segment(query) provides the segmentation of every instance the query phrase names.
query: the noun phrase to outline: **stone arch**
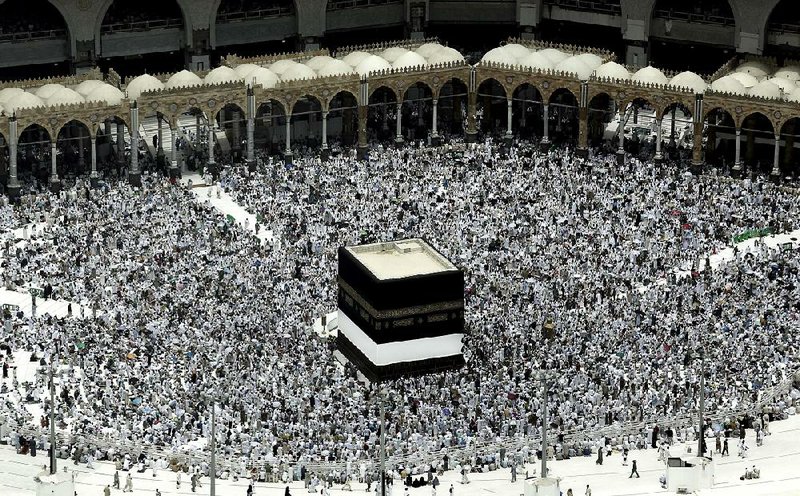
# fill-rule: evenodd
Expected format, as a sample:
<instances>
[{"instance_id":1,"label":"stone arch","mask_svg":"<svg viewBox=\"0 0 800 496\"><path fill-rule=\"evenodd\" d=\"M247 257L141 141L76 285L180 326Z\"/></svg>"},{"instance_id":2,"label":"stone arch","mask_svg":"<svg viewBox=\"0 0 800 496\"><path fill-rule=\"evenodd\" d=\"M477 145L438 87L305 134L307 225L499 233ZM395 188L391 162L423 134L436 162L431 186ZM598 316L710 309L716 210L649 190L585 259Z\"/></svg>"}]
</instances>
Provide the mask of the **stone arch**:
<instances>
[{"instance_id":1,"label":"stone arch","mask_svg":"<svg viewBox=\"0 0 800 496\"><path fill-rule=\"evenodd\" d=\"M525 81L515 87L512 94L512 110L513 128L516 134L523 138L529 139L535 136L543 136L543 96L539 88L531 81Z\"/></svg>"},{"instance_id":2,"label":"stone arch","mask_svg":"<svg viewBox=\"0 0 800 496\"><path fill-rule=\"evenodd\" d=\"M547 97L548 105L548 122L544 125L548 125L548 131L551 141L556 142L572 142L577 140L579 133L579 99L571 89L566 87L551 88L553 89Z\"/></svg>"},{"instance_id":3,"label":"stone arch","mask_svg":"<svg viewBox=\"0 0 800 496\"><path fill-rule=\"evenodd\" d=\"M403 91L401 105L403 129L410 131L412 140L424 139L428 136L432 125L432 101L434 94L433 88L426 81L418 80L405 87Z\"/></svg>"},{"instance_id":4,"label":"stone arch","mask_svg":"<svg viewBox=\"0 0 800 496\"><path fill-rule=\"evenodd\" d=\"M271 97L267 97L256 103L255 132L256 147L263 144L264 148L274 155L282 150L285 143L285 127L286 119L291 119L291 113L287 112L288 104L276 95Z\"/></svg>"},{"instance_id":5,"label":"stone arch","mask_svg":"<svg viewBox=\"0 0 800 496\"><path fill-rule=\"evenodd\" d=\"M374 95L380 90L383 89L387 90L392 93L392 94L397 102L398 98L399 91L405 92L405 89L401 90L395 89L388 85L382 84L370 90L369 96L369 100L372 100Z\"/></svg>"},{"instance_id":6,"label":"stone arch","mask_svg":"<svg viewBox=\"0 0 800 496\"><path fill-rule=\"evenodd\" d=\"M797 176L800 171L800 162L797 157L800 156L800 151L797 150L796 143L800 142L800 114L793 116L788 116L779 129L780 136L783 143L783 150L780 159L781 170L786 174Z\"/></svg>"},{"instance_id":7,"label":"stone arch","mask_svg":"<svg viewBox=\"0 0 800 496\"><path fill-rule=\"evenodd\" d=\"M355 93L348 90L341 90L332 96L327 104L328 112L328 122L327 127L329 136L338 134L343 145L348 146L352 146L357 142L358 128L358 99Z\"/></svg>"},{"instance_id":8,"label":"stone arch","mask_svg":"<svg viewBox=\"0 0 800 496\"><path fill-rule=\"evenodd\" d=\"M357 97L356 93L346 89L342 89L344 90L340 90L334 94L328 99L324 103L325 105L324 107L329 113L332 109L332 105L335 99L341 95L346 94L353 98L357 103Z\"/></svg>"},{"instance_id":9,"label":"stone arch","mask_svg":"<svg viewBox=\"0 0 800 496\"><path fill-rule=\"evenodd\" d=\"M468 88L468 81L464 80L464 79L457 76L453 76L442 82L436 89L436 99L440 98L442 91L446 85L451 84L452 86L452 82L456 81Z\"/></svg>"},{"instance_id":10,"label":"stone arch","mask_svg":"<svg viewBox=\"0 0 800 496\"><path fill-rule=\"evenodd\" d=\"M486 77L477 82L476 87L479 90L485 83L493 81L503 88L504 92L504 96L512 94L513 90L506 84L501 81L497 78L491 77Z\"/></svg>"},{"instance_id":11,"label":"stone arch","mask_svg":"<svg viewBox=\"0 0 800 496\"><path fill-rule=\"evenodd\" d=\"M498 132L502 129L507 130L510 123L507 121L507 104L509 96L514 94L503 83L495 78L484 78L477 87L477 98L476 111L479 122L479 130L485 132Z\"/></svg>"},{"instance_id":12,"label":"stone arch","mask_svg":"<svg viewBox=\"0 0 800 496\"><path fill-rule=\"evenodd\" d=\"M72 172L79 174L85 172L87 161L90 157L91 152L88 148L92 134L93 125L80 118L74 118L65 121L59 126L55 141L56 149L60 151L62 160L59 162L58 173L59 177L64 177L65 173Z\"/></svg>"},{"instance_id":13,"label":"stone arch","mask_svg":"<svg viewBox=\"0 0 800 496\"><path fill-rule=\"evenodd\" d=\"M367 129L368 133L372 134L379 140L384 141L389 140L396 135L396 121L398 113L402 112L404 89L397 88L393 88L387 85L381 85L371 92L367 104ZM400 132L405 132L408 130L403 126ZM375 124L370 129L370 123Z\"/></svg>"},{"instance_id":14,"label":"stone arch","mask_svg":"<svg viewBox=\"0 0 800 496\"><path fill-rule=\"evenodd\" d=\"M312 94L306 94L296 98L292 104L289 119L290 119L291 139L294 142L304 138L306 143L311 146L318 145L321 141L322 125L321 121L322 117L324 99Z\"/></svg>"},{"instance_id":15,"label":"stone arch","mask_svg":"<svg viewBox=\"0 0 800 496\"><path fill-rule=\"evenodd\" d=\"M705 159L707 163L714 165L721 166L726 165L730 166L735 163L736 131L737 124L733 114L722 107L717 106L705 112L704 120L706 140L706 146Z\"/></svg>"},{"instance_id":16,"label":"stone arch","mask_svg":"<svg viewBox=\"0 0 800 496\"><path fill-rule=\"evenodd\" d=\"M53 130L47 124L34 121L30 122L22 123L18 126L17 149L18 177L22 178L26 173L38 178L41 181L46 182L50 169L50 152L51 144L54 134ZM41 152L39 156L44 157L49 157L40 161L35 153L36 147Z\"/></svg>"},{"instance_id":17,"label":"stone arch","mask_svg":"<svg viewBox=\"0 0 800 496\"><path fill-rule=\"evenodd\" d=\"M743 146L745 163L758 169L765 173L769 173L772 167L775 145L775 138L776 132L779 132L780 128L776 129L774 121L762 111L754 111L743 115L740 120L740 126L742 130L742 137L747 143Z\"/></svg>"},{"instance_id":18,"label":"stone arch","mask_svg":"<svg viewBox=\"0 0 800 496\"><path fill-rule=\"evenodd\" d=\"M593 146L599 146L603 141L607 125L611 122L616 114L615 100L610 92L602 91L597 91L589 95L587 112L587 130L588 142Z\"/></svg>"}]
</instances>

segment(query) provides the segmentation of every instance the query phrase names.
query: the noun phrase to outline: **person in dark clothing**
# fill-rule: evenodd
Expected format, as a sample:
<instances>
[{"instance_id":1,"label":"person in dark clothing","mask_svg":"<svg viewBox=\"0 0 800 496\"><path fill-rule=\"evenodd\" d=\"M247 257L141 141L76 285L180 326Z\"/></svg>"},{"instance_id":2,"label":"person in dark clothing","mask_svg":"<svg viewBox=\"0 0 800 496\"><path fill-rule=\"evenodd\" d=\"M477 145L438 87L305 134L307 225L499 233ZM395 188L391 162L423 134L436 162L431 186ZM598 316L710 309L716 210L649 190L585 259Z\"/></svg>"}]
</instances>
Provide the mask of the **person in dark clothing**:
<instances>
[{"instance_id":1,"label":"person in dark clothing","mask_svg":"<svg viewBox=\"0 0 800 496\"><path fill-rule=\"evenodd\" d=\"M630 475L629 478L632 478L634 475L635 474L637 478L640 478L640 476L637 469L637 464L636 460L632 460L632 470Z\"/></svg>"},{"instance_id":2,"label":"person in dark clothing","mask_svg":"<svg viewBox=\"0 0 800 496\"><path fill-rule=\"evenodd\" d=\"M596 460L596 464L598 465L602 465L603 463L603 447L599 447L598 450L598 456Z\"/></svg>"},{"instance_id":3,"label":"person in dark clothing","mask_svg":"<svg viewBox=\"0 0 800 496\"><path fill-rule=\"evenodd\" d=\"M444 471L448 471L449 469L449 457L446 453L443 457L443 463L444 467L443 469Z\"/></svg>"},{"instance_id":4,"label":"person in dark clothing","mask_svg":"<svg viewBox=\"0 0 800 496\"><path fill-rule=\"evenodd\" d=\"M723 456L729 456L728 438L726 437L723 444L722 455Z\"/></svg>"},{"instance_id":5,"label":"person in dark clothing","mask_svg":"<svg viewBox=\"0 0 800 496\"><path fill-rule=\"evenodd\" d=\"M651 444L651 448L656 448L659 433L659 429L658 426L655 426L652 433Z\"/></svg>"},{"instance_id":6,"label":"person in dark clothing","mask_svg":"<svg viewBox=\"0 0 800 496\"><path fill-rule=\"evenodd\" d=\"M285 489L285 496L291 496L289 486L287 485Z\"/></svg>"}]
</instances>

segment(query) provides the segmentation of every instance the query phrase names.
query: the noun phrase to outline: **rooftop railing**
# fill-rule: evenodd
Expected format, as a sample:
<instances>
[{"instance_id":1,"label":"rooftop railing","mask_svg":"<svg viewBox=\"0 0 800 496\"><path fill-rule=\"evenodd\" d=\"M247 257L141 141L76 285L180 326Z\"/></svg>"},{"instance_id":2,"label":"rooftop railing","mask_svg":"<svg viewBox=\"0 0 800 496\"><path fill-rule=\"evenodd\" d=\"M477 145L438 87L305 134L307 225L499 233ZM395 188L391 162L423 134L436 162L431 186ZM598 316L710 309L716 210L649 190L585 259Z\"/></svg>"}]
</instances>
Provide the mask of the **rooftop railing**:
<instances>
[{"instance_id":1,"label":"rooftop railing","mask_svg":"<svg viewBox=\"0 0 800 496\"><path fill-rule=\"evenodd\" d=\"M251 10L230 12L220 12L217 16L217 22L221 23L230 22L235 22L260 19L285 16L294 14L293 9L288 6L276 6L273 7L255 10Z\"/></svg>"},{"instance_id":2,"label":"rooftop railing","mask_svg":"<svg viewBox=\"0 0 800 496\"><path fill-rule=\"evenodd\" d=\"M117 32L123 32L146 31L156 29L179 28L183 28L183 20L180 18L170 18L166 19L161 19L125 22L118 22L101 25L101 34L107 34Z\"/></svg>"},{"instance_id":3,"label":"rooftop railing","mask_svg":"<svg viewBox=\"0 0 800 496\"><path fill-rule=\"evenodd\" d=\"M612 3L587 0L543 0L546 5L556 6L567 10L571 10L600 13L612 15L621 15L621 6L617 3Z\"/></svg>"},{"instance_id":4,"label":"rooftop railing","mask_svg":"<svg viewBox=\"0 0 800 496\"><path fill-rule=\"evenodd\" d=\"M63 29L58 29L54 30L23 31L12 33L4 33L0 34L0 43L5 42L10 42L15 43L39 40L65 38L67 37L67 32Z\"/></svg>"}]
</instances>

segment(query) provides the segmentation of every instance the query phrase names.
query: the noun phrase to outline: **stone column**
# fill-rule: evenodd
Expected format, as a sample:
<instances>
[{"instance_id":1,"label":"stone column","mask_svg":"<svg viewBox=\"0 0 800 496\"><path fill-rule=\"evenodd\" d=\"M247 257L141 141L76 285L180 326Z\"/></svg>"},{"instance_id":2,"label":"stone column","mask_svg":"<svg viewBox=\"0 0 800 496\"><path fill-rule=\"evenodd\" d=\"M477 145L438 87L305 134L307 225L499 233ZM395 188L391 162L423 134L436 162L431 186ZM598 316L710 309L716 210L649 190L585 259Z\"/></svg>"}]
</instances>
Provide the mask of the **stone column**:
<instances>
[{"instance_id":1,"label":"stone column","mask_svg":"<svg viewBox=\"0 0 800 496\"><path fill-rule=\"evenodd\" d=\"M195 142L195 146L199 145L200 141L201 118L201 117L202 116L198 115L196 117L196 123Z\"/></svg>"},{"instance_id":2,"label":"stone column","mask_svg":"<svg viewBox=\"0 0 800 496\"><path fill-rule=\"evenodd\" d=\"M588 158L588 117L589 113L587 107L579 107L579 128L578 145L576 151L576 155L583 158Z\"/></svg>"},{"instance_id":3,"label":"stone column","mask_svg":"<svg viewBox=\"0 0 800 496\"><path fill-rule=\"evenodd\" d=\"M248 168L251 172L255 172L255 150L254 131L256 111L255 104L255 98L254 93L251 87L248 87L247 100L247 120L246 124L247 142L247 160Z\"/></svg>"},{"instance_id":4,"label":"stone column","mask_svg":"<svg viewBox=\"0 0 800 496\"><path fill-rule=\"evenodd\" d=\"M512 99L508 98L507 101L507 130L505 134L505 139L510 141L513 136L512 105Z\"/></svg>"},{"instance_id":5,"label":"stone column","mask_svg":"<svg viewBox=\"0 0 800 496\"><path fill-rule=\"evenodd\" d=\"M656 128L656 150L654 159L655 163L659 164L663 162L662 147L662 118L658 118L656 121L657 130Z\"/></svg>"},{"instance_id":6,"label":"stone column","mask_svg":"<svg viewBox=\"0 0 800 496\"><path fill-rule=\"evenodd\" d=\"M158 139L157 156L164 156L163 141L163 125L161 116L157 113L158 132L157 133Z\"/></svg>"},{"instance_id":7,"label":"stone column","mask_svg":"<svg viewBox=\"0 0 800 496\"><path fill-rule=\"evenodd\" d=\"M359 105L358 110L358 138L357 155L359 159L365 159L367 155L367 127L368 109L367 105Z\"/></svg>"},{"instance_id":8,"label":"stone column","mask_svg":"<svg viewBox=\"0 0 800 496\"><path fill-rule=\"evenodd\" d=\"M111 122L107 119L104 123L104 135L110 144L112 142L111 137Z\"/></svg>"},{"instance_id":9,"label":"stone column","mask_svg":"<svg viewBox=\"0 0 800 496\"><path fill-rule=\"evenodd\" d=\"M208 149L208 165L214 165L215 163L214 148L215 140L213 124L214 120L209 120L207 128L208 130L208 137L207 141Z\"/></svg>"},{"instance_id":10,"label":"stone column","mask_svg":"<svg viewBox=\"0 0 800 496\"><path fill-rule=\"evenodd\" d=\"M60 190L60 180L58 175L57 166L57 144L55 141L51 141L51 166L50 185L51 191L56 192Z\"/></svg>"},{"instance_id":11,"label":"stone column","mask_svg":"<svg viewBox=\"0 0 800 496\"><path fill-rule=\"evenodd\" d=\"M432 99L432 123L431 144L435 146L440 144L440 137L438 133L438 99Z\"/></svg>"},{"instance_id":12,"label":"stone column","mask_svg":"<svg viewBox=\"0 0 800 496\"><path fill-rule=\"evenodd\" d=\"M78 143L79 161L78 161L81 171L83 171L85 167L85 150L84 152L82 129L79 128L78 135L77 139Z\"/></svg>"},{"instance_id":13,"label":"stone column","mask_svg":"<svg viewBox=\"0 0 800 496\"><path fill-rule=\"evenodd\" d=\"M118 163L124 163L124 129L125 127L123 123L118 123L116 131L117 159Z\"/></svg>"},{"instance_id":14,"label":"stone column","mask_svg":"<svg viewBox=\"0 0 800 496\"><path fill-rule=\"evenodd\" d=\"M775 182L779 182L781 173L779 160L780 154L780 134L775 133L775 139L774 152L773 167L770 174L770 179Z\"/></svg>"},{"instance_id":15,"label":"stone column","mask_svg":"<svg viewBox=\"0 0 800 496\"><path fill-rule=\"evenodd\" d=\"M477 142L477 126L476 122L477 102L477 89L472 89L468 91L467 114L467 123L465 141L469 143Z\"/></svg>"},{"instance_id":16,"label":"stone column","mask_svg":"<svg viewBox=\"0 0 800 496\"><path fill-rule=\"evenodd\" d=\"M736 126L735 135L736 135L735 142L735 157L734 170L741 171L742 167L741 156L741 128Z\"/></svg>"},{"instance_id":17,"label":"stone column","mask_svg":"<svg viewBox=\"0 0 800 496\"><path fill-rule=\"evenodd\" d=\"M545 103L543 105L543 136L541 142L545 145L549 144L549 104Z\"/></svg>"},{"instance_id":18,"label":"stone column","mask_svg":"<svg viewBox=\"0 0 800 496\"><path fill-rule=\"evenodd\" d=\"M291 115L287 114L286 116L285 129L285 144L284 159L286 164L293 164L293 155L291 147Z\"/></svg>"},{"instance_id":19,"label":"stone column","mask_svg":"<svg viewBox=\"0 0 800 496\"><path fill-rule=\"evenodd\" d=\"M92 187L96 187L99 177L97 170L97 149L96 136L92 136L90 139L91 145L91 165L90 180Z\"/></svg>"},{"instance_id":20,"label":"stone column","mask_svg":"<svg viewBox=\"0 0 800 496\"><path fill-rule=\"evenodd\" d=\"M131 109L130 121L131 125L130 131L131 139L131 155L130 168L128 176L130 184L137 187L141 185L141 174L138 163L139 137L138 131L139 123L138 108L134 102L134 104Z\"/></svg>"},{"instance_id":21,"label":"stone column","mask_svg":"<svg viewBox=\"0 0 800 496\"><path fill-rule=\"evenodd\" d=\"M700 173L703 165L703 151L702 142L703 122L695 122L693 126L693 144L692 163L693 173Z\"/></svg>"},{"instance_id":22,"label":"stone column","mask_svg":"<svg viewBox=\"0 0 800 496\"><path fill-rule=\"evenodd\" d=\"M618 131L618 138L619 144L617 154L617 161L618 165L624 165L625 161L625 155L624 144L625 138L624 134L625 120L625 108L620 108L620 123Z\"/></svg>"},{"instance_id":23,"label":"stone column","mask_svg":"<svg viewBox=\"0 0 800 496\"><path fill-rule=\"evenodd\" d=\"M395 141L396 145L401 145L404 141L402 133L402 100L397 104L396 119L396 136Z\"/></svg>"},{"instance_id":24,"label":"stone column","mask_svg":"<svg viewBox=\"0 0 800 496\"><path fill-rule=\"evenodd\" d=\"M237 111L232 112L233 120L232 137L233 135L233 151L237 153L238 156L241 151L241 139L240 130L241 112Z\"/></svg>"},{"instance_id":25,"label":"stone column","mask_svg":"<svg viewBox=\"0 0 800 496\"><path fill-rule=\"evenodd\" d=\"M19 196L20 186L17 174L17 144L18 140L17 129L17 123L16 118L12 117L9 121L8 145L9 149L9 177L7 190L10 198L15 199Z\"/></svg>"},{"instance_id":26,"label":"stone column","mask_svg":"<svg viewBox=\"0 0 800 496\"><path fill-rule=\"evenodd\" d=\"M175 118L175 121L170 122L171 146L171 152L170 163L168 172L170 178L177 178L179 174L177 142L178 132L177 118Z\"/></svg>"}]
</instances>

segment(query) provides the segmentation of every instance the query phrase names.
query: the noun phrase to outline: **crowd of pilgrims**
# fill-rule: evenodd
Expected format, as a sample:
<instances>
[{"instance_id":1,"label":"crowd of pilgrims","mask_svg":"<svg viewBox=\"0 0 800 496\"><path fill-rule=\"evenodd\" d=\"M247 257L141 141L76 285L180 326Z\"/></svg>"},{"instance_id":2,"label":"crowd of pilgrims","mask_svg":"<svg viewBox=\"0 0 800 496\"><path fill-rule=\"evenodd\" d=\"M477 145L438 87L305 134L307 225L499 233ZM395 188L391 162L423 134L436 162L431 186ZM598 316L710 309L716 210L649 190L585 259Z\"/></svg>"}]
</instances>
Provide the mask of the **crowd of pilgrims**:
<instances>
[{"instance_id":1,"label":"crowd of pilgrims","mask_svg":"<svg viewBox=\"0 0 800 496\"><path fill-rule=\"evenodd\" d=\"M465 272L466 335L464 370L387 383L387 452L392 459L421 464L458 447L527 438L519 456L531 456L538 447L540 404L536 371L543 368L559 371L550 385L548 407L556 451L575 454L597 449L600 429L642 423L637 433L623 439L632 448L649 446L655 425L691 439L694 429L670 420L697 412L700 353L705 355L708 432L732 427L770 389L788 383L797 369L800 251L770 249L760 242L717 268L707 260L743 231L768 228L783 233L797 228L800 206L795 195L766 182L690 175L675 165L658 166L633 159L618 167L613 156L595 155L584 161L564 147L544 152L523 141L508 147L487 143L372 150L367 162L346 153L321 164L319 157L295 157L293 166L264 157L256 172L228 164L213 187L193 190L160 177L144 176L141 189L119 182L93 190L82 184L68 191L26 195L19 206L0 209L4 229L38 221L46 226L21 244L7 235L2 266L6 287L53 287L53 296L81 305L70 318L6 314L0 358L8 375L14 350L27 350L45 366L58 357L57 426L68 440L59 454L110 459L157 449L161 453L203 445L210 433L210 405L217 404L218 448L223 460L237 460L234 471L266 461L288 467L326 461L338 461L360 477L377 457L378 405L374 387L359 382L353 368L333 359L333 341L312 331L312 321L335 308L338 246L416 236L425 238ZM38 373L36 380L13 389L5 378L0 393L0 418L44 447L49 403L47 375ZM205 201L220 187L259 219L255 229L271 231L271 241L262 242ZM781 391L769 405L770 420L794 413L799 393L796 387ZM41 405L41 418L31 414L31 405Z\"/></svg>"}]
</instances>

